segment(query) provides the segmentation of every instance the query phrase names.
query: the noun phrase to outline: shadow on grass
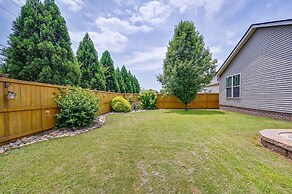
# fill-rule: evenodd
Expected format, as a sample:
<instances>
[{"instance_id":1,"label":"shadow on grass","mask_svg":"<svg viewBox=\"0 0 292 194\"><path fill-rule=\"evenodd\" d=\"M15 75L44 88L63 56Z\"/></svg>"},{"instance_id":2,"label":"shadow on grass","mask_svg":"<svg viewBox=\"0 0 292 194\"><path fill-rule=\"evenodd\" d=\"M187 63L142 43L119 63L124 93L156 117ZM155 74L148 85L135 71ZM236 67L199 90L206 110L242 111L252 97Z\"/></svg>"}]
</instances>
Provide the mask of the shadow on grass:
<instances>
[{"instance_id":1,"label":"shadow on grass","mask_svg":"<svg viewBox=\"0 0 292 194\"><path fill-rule=\"evenodd\" d=\"M203 109L190 109L187 111L186 111L183 109L169 109L171 110L166 110L168 111L164 113L171 113L185 115L222 115L226 113L218 110L214 110L208 109L209 110Z\"/></svg>"}]
</instances>

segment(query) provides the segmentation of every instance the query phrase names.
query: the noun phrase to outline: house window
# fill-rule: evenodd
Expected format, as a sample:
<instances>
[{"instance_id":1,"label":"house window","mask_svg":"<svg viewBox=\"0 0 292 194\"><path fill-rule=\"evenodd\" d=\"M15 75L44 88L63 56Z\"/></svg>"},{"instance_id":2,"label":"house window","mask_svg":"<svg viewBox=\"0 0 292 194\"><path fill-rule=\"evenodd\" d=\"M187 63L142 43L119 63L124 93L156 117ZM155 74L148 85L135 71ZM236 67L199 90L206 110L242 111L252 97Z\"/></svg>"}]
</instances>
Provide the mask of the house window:
<instances>
[{"instance_id":1,"label":"house window","mask_svg":"<svg viewBox=\"0 0 292 194\"><path fill-rule=\"evenodd\" d=\"M240 96L240 74L236 75L234 75L233 78L233 97L235 98L239 98Z\"/></svg>"},{"instance_id":2,"label":"house window","mask_svg":"<svg viewBox=\"0 0 292 194\"><path fill-rule=\"evenodd\" d=\"M226 78L226 97L229 98L239 98L240 96L240 74L235 75L231 76L230 76Z\"/></svg>"},{"instance_id":3,"label":"house window","mask_svg":"<svg viewBox=\"0 0 292 194\"><path fill-rule=\"evenodd\" d=\"M230 97L231 99L232 95L232 77L230 76L231 77L227 77L226 80L226 97Z\"/></svg>"}]
</instances>

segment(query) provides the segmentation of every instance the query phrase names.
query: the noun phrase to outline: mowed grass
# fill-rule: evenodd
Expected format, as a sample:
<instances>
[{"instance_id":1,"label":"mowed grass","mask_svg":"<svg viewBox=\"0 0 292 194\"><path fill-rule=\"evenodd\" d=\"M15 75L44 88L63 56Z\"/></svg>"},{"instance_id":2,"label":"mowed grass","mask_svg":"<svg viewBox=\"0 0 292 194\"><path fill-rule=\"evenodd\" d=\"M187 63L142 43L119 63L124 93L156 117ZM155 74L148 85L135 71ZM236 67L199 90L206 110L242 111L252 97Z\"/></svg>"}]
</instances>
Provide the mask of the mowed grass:
<instances>
[{"instance_id":1,"label":"mowed grass","mask_svg":"<svg viewBox=\"0 0 292 194\"><path fill-rule=\"evenodd\" d=\"M258 131L268 128L292 128L292 123L270 119L216 110L191 110L187 112L180 110L157 110L138 113L129 113L109 116L107 124L103 127L87 133L72 137L51 140L27 146L17 150L10 151L0 156L0 193L292 193L292 162L287 159L264 148L259 145Z\"/></svg>"}]
</instances>

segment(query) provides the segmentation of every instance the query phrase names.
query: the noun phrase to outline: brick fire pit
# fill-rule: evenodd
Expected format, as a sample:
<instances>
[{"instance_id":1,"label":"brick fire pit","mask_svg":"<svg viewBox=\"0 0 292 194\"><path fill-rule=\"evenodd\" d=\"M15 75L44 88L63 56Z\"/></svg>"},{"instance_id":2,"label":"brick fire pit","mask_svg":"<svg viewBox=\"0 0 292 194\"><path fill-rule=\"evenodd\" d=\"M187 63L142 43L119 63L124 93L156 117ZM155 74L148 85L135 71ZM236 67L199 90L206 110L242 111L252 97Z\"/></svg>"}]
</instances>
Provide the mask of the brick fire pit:
<instances>
[{"instance_id":1,"label":"brick fire pit","mask_svg":"<svg viewBox=\"0 0 292 194\"><path fill-rule=\"evenodd\" d=\"M261 141L262 145L267 148L284 156L290 159L292 159L292 129L267 129L259 132L260 133Z\"/></svg>"}]
</instances>

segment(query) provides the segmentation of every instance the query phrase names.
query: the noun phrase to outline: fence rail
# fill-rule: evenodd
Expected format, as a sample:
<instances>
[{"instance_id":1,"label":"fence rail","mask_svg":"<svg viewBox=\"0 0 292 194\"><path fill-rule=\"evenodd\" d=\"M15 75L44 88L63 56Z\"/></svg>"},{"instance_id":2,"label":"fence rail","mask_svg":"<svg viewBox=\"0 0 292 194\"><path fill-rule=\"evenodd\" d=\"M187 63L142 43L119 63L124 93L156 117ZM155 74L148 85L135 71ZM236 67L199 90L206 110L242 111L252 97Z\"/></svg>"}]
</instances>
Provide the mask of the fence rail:
<instances>
[{"instance_id":1,"label":"fence rail","mask_svg":"<svg viewBox=\"0 0 292 194\"><path fill-rule=\"evenodd\" d=\"M0 77L0 143L31 134L44 131L53 128L55 125L56 120L54 115L59 111L52 97L53 93L56 93L61 86L23 81ZM97 91L93 91L98 97L99 95L100 108L97 115L106 113L110 111L110 103L113 98L121 95L127 98L130 96L137 100L138 94L124 94L109 92ZM189 108L218 108L219 106L218 94L199 94L197 98L194 102L190 103ZM184 108L183 104L178 101L176 97L167 95L167 96L159 94L157 100L157 108L169 109L170 108ZM16 98L12 100L7 98L8 91L12 91L17 94Z\"/></svg>"}]
</instances>

